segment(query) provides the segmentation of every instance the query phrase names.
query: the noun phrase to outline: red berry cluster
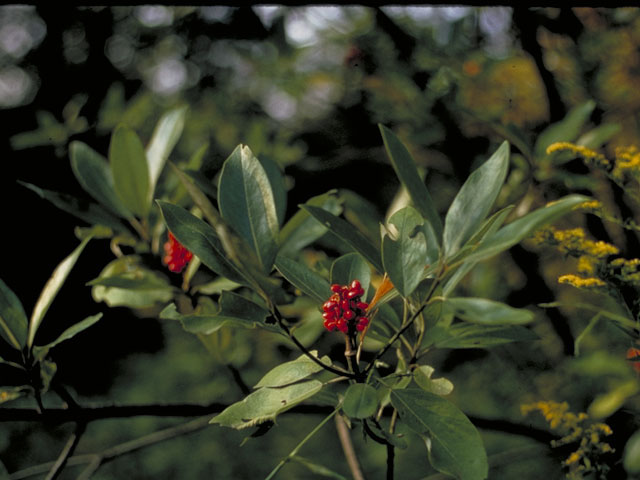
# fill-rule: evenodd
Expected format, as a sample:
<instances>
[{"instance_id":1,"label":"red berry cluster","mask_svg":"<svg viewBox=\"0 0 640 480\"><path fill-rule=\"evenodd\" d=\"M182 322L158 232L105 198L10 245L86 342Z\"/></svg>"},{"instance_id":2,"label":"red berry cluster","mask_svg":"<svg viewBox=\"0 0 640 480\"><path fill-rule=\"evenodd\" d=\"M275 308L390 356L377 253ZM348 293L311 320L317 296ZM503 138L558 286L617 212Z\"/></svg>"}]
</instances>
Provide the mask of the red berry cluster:
<instances>
[{"instance_id":1,"label":"red berry cluster","mask_svg":"<svg viewBox=\"0 0 640 480\"><path fill-rule=\"evenodd\" d=\"M353 326L358 331L363 331L369 323L369 319L365 316L368 304L360 300L364 292L359 281L355 279L350 286L343 286L336 284L331 285L331 290L333 294L323 305L323 311L324 325L327 330L332 331L336 329L344 333L349 333L350 327L353 333Z\"/></svg>"},{"instance_id":2,"label":"red berry cluster","mask_svg":"<svg viewBox=\"0 0 640 480\"><path fill-rule=\"evenodd\" d=\"M163 258L163 262L171 272L180 273L192 258L193 254L176 239L169 230L167 243L165 241L164 248L165 255Z\"/></svg>"}]
</instances>

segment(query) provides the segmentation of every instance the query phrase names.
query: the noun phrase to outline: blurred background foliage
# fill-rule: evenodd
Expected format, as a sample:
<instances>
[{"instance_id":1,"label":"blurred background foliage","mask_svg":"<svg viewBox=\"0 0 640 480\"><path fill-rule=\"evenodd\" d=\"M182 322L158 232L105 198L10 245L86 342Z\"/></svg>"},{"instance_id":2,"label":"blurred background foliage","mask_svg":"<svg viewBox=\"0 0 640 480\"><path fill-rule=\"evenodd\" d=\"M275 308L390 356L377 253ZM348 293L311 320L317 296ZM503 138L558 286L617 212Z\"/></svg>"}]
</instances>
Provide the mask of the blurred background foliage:
<instances>
[{"instance_id":1,"label":"blurred background foliage","mask_svg":"<svg viewBox=\"0 0 640 480\"><path fill-rule=\"evenodd\" d=\"M376 123L384 123L402 137L427 175L426 182L441 214L463 181L506 137L512 144L512 172L498 203L529 209L573 190L597 196L614 214L638 220L638 206L627 203L621 192L578 161L550 165L534 146L537 135L589 100L595 102L578 134L603 124L610 130L598 147L612 158L615 146L639 144L640 9L383 6L239 6L175 7L159 5L96 7L44 4L36 6L0 6L0 122L3 126L0 194L5 222L0 240L4 257L0 275L30 308L57 262L72 249L76 221L18 185L16 179L83 197L84 193L73 178L68 159L68 143L79 139L105 155L112 129L122 121L136 130L146 144L160 115L172 106L189 105L185 130L171 158L183 166L195 151L208 144L199 169L211 179L237 144L246 143L258 157L270 157L285 170L289 192L287 219L310 197L339 187L348 218L373 236L398 192L398 182L384 153ZM467 295L484 296L536 311L539 341L481 350L437 351L428 360L456 384L451 399L472 416L546 426L539 418L522 418L520 404L542 399L569 402L573 411L586 411L597 395L608 394L637 375L623 357L630 341L608 322L601 322L582 340L580 357L574 357L574 341L592 315L576 308L543 310L535 305L556 300L604 304L608 301L556 283L558 275L576 270L561 254L526 243L476 269L460 286ZM236 402L242 395L230 372L178 325L99 304L106 316L96 327L57 351L58 375L84 403ZM268 473L320 419L282 415L275 430L238 448L245 434L216 427L145 449L105 465L93 478L257 478ZM8 422L0 425L0 458L10 473L55 458L71 428ZM488 429L481 431L490 457L512 447L539 448L516 458L495 457L490 478L559 478L561 455L528 438ZM252 385L269 369L295 354L267 335L235 330L232 337L222 340L248 385ZM86 284L112 257L106 244L93 241L80 261L49 314L64 321L71 309L75 319L96 311ZM141 418L92 422L77 452L94 452L174 423L176 419ZM594 239L613 241L629 259L640 251L637 235L578 213L564 220L568 226L585 226ZM331 424L303 448L302 454L349 476ZM607 419L616 434L610 442L620 453L637 424L637 394ZM431 471L421 444L398 452L396 478L419 479ZM368 478L383 478L385 456L380 446L353 436ZM280 478L316 478L300 465L288 465ZM320 351L330 351L336 340L325 335L316 343ZM319 259L334 255L336 246L325 238ZM5 381L11 372L0 366Z\"/></svg>"}]
</instances>

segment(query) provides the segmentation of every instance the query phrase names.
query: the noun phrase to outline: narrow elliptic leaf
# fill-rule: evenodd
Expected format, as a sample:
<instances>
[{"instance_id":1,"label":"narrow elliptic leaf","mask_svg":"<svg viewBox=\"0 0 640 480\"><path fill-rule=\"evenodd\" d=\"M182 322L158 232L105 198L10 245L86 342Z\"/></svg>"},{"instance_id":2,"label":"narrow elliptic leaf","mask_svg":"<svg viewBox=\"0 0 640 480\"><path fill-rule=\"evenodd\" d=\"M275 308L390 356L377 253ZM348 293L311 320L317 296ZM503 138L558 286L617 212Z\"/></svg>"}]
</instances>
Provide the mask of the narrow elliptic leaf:
<instances>
[{"instance_id":1,"label":"narrow elliptic leaf","mask_svg":"<svg viewBox=\"0 0 640 480\"><path fill-rule=\"evenodd\" d=\"M34 346L34 355L36 359L40 359L44 358L49 350L62 342L70 339L79 333L85 330L95 324L102 317L103 313L99 313L88 317L63 331L55 340L43 346Z\"/></svg>"},{"instance_id":2,"label":"narrow elliptic leaf","mask_svg":"<svg viewBox=\"0 0 640 480\"><path fill-rule=\"evenodd\" d=\"M379 125L385 147L394 169L400 181L407 189L415 207L421 214L432 226L438 240L442 237L443 229L442 222L436 210L430 195L426 186L420 177L413 158L407 149L397 136L390 129L380 124Z\"/></svg>"},{"instance_id":3,"label":"narrow elliptic leaf","mask_svg":"<svg viewBox=\"0 0 640 480\"><path fill-rule=\"evenodd\" d=\"M308 377L324 369L318 364L310 359L305 355L303 355L292 361L286 362L277 366L267 373L253 388L268 387L281 387L295 383ZM332 365L328 356L324 356L319 360L328 365ZM317 357L317 351L312 351L311 354Z\"/></svg>"},{"instance_id":4,"label":"narrow elliptic leaf","mask_svg":"<svg viewBox=\"0 0 640 480\"><path fill-rule=\"evenodd\" d=\"M238 283L248 284L244 277L232 263L227 260L227 256L215 230L207 223L193 215L183 208L163 201L157 201L169 229L178 240L182 244L195 255L209 268L216 273Z\"/></svg>"},{"instance_id":5,"label":"narrow elliptic leaf","mask_svg":"<svg viewBox=\"0 0 640 480\"><path fill-rule=\"evenodd\" d=\"M269 311L263 307L235 293L226 291L221 294L219 305L219 311L213 314L204 313L198 314L181 315L173 308L167 307L161 314L161 318L178 319L182 324L184 329L191 333L211 334L224 326L243 328L252 328L261 327L276 332L280 331L276 326L265 323L265 319L270 315Z\"/></svg>"},{"instance_id":6,"label":"narrow elliptic leaf","mask_svg":"<svg viewBox=\"0 0 640 480\"><path fill-rule=\"evenodd\" d=\"M458 298L445 298L443 301L443 308L446 313L450 313L461 319L469 322L487 325L519 325L531 322L534 318L533 312L525 309L515 308L500 302L482 298L456 297Z\"/></svg>"},{"instance_id":7,"label":"narrow elliptic leaf","mask_svg":"<svg viewBox=\"0 0 640 480\"><path fill-rule=\"evenodd\" d=\"M279 388L261 388L247 396L244 400L231 405L209 422L237 429L241 429L258 425L267 421L274 421L277 415L291 408L319 392L322 388L322 382L315 380L311 380Z\"/></svg>"},{"instance_id":8,"label":"narrow elliptic leaf","mask_svg":"<svg viewBox=\"0 0 640 480\"><path fill-rule=\"evenodd\" d=\"M640 385L638 385L637 379L632 379L617 384L605 393L596 396L587 409L588 416L594 419L603 419L612 415L617 411L631 398L637 395L640 391Z\"/></svg>"},{"instance_id":9,"label":"narrow elliptic leaf","mask_svg":"<svg viewBox=\"0 0 640 480\"><path fill-rule=\"evenodd\" d=\"M364 290L363 300L367 298L368 289L370 284L371 274L369 265L360 254L353 252L344 255L336 259L331 265L330 274L331 283L334 284L346 285L351 284L353 280L358 280Z\"/></svg>"},{"instance_id":10,"label":"narrow elliptic leaf","mask_svg":"<svg viewBox=\"0 0 640 480\"><path fill-rule=\"evenodd\" d=\"M551 203L528 214L514 221L503 227L494 234L485 239L478 247L465 258L466 261L479 261L493 256L512 247L541 227L552 222L561 216L569 212L576 206L589 200L589 198L581 195L569 195Z\"/></svg>"},{"instance_id":11,"label":"narrow elliptic leaf","mask_svg":"<svg viewBox=\"0 0 640 480\"><path fill-rule=\"evenodd\" d=\"M278 249L278 221L274 197L268 177L260 161L256 158L248 147L239 145L224 163L220 176L218 190L218 202L221 215L240 237L247 241L257 255L262 268L265 273L271 271Z\"/></svg>"},{"instance_id":12,"label":"narrow elliptic leaf","mask_svg":"<svg viewBox=\"0 0 640 480\"><path fill-rule=\"evenodd\" d=\"M355 251L359 253L376 268L379 272L383 272L383 267L381 262L379 249L375 246L361 233L353 226L344 220L332 214L321 208L305 204L300 206L306 211L311 214L313 218L329 229L329 231L346 242Z\"/></svg>"},{"instance_id":13,"label":"narrow elliptic leaf","mask_svg":"<svg viewBox=\"0 0 640 480\"><path fill-rule=\"evenodd\" d=\"M366 418L375 414L378 406L378 395L376 389L371 385L360 383L354 383L347 389L342 407L345 414L351 418Z\"/></svg>"},{"instance_id":14,"label":"narrow elliptic leaf","mask_svg":"<svg viewBox=\"0 0 640 480\"><path fill-rule=\"evenodd\" d=\"M287 192L282 171L279 165L269 157L264 156L258 159L266 174L270 185L273 196L275 208L279 226L282 226L286 212L287 202Z\"/></svg>"},{"instance_id":15,"label":"narrow elliptic leaf","mask_svg":"<svg viewBox=\"0 0 640 480\"><path fill-rule=\"evenodd\" d=\"M571 109L562 120L549 126L539 134L534 147L534 152L537 157L543 156L548 146L559 141L573 142L578 136L583 127L588 120L596 106L596 104L593 100L589 100Z\"/></svg>"},{"instance_id":16,"label":"narrow elliptic leaf","mask_svg":"<svg viewBox=\"0 0 640 480\"><path fill-rule=\"evenodd\" d=\"M291 254L297 252L322 236L328 231L327 227L315 220L308 212L303 209L299 209L287 222L281 230L279 236L280 252L286 254ZM342 207L336 195L337 191L333 190L324 194L313 197L306 202L307 205L316 206L336 215L342 213Z\"/></svg>"},{"instance_id":17,"label":"narrow elliptic leaf","mask_svg":"<svg viewBox=\"0 0 640 480\"><path fill-rule=\"evenodd\" d=\"M428 392L438 395L448 395L453 391L454 386L447 378L439 378L435 379L431 378L434 371L434 368L428 365L422 365L414 370L414 380L419 387Z\"/></svg>"},{"instance_id":18,"label":"narrow elliptic leaf","mask_svg":"<svg viewBox=\"0 0 640 480\"><path fill-rule=\"evenodd\" d=\"M640 431L636 431L628 440L624 448L623 463L625 469L628 474L633 475L640 474Z\"/></svg>"},{"instance_id":19,"label":"narrow elliptic leaf","mask_svg":"<svg viewBox=\"0 0 640 480\"><path fill-rule=\"evenodd\" d=\"M125 206L136 215L146 217L149 211L151 203L149 176L149 170L143 145L135 132L124 125L120 125L115 130L111 138L109 153L109 161L114 182L114 188L117 195Z\"/></svg>"},{"instance_id":20,"label":"narrow elliptic leaf","mask_svg":"<svg viewBox=\"0 0 640 480\"><path fill-rule=\"evenodd\" d=\"M382 243L382 257L385 270L396 289L405 298L412 293L422 279L427 262L427 246L422 217L416 210L408 206L393 214L387 222L395 226L397 233L394 238L388 234L384 236Z\"/></svg>"},{"instance_id":21,"label":"narrow elliptic leaf","mask_svg":"<svg viewBox=\"0 0 640 480\"><path fill-rule=\"evenodd\" d=\"M322 304L332 295L329 282L305 265L282 255L278 255L275 264L276 269L293 285Z\"/></svg>"},{"instance_id":22,"label":"narrow elliptic leaf","mask_svg":"<svg viewBox=\"0 0 640 480\"><path fill-rule=\"evenodd\" d=\"M323 465L320 465L306 458L296 455L292 457L289 460L297 462L305 466L310 472L316 476L319 476L336 480L348 480L347 478L340 474L330 469Z\"/></svg>"},{"instance_id":23,"label":"narrow elliptic leaf","mask_svg":"<svg viewBox=\"0 0 640 480\"><path fill-rule=\"evenodd\" d=\"M462 323L457 323L443 331L436 327L427 335L431 337L429 340L438 348L489 348L495 346L513 342L539 340L538 336L530 330L522 326L492 326Z\"/></svg>"},{"instance_id":24,"label":"narrow elliptic leaf","mask_svg":"<svg viewBox=\"0 0 640 480\"><path fill-rule=\"evenodd\" d=\"M488 474L488 461L481 437L474 426L462 411L452 403L437 395L418 389L391 390L391 403L397 410L400 418L411 430L428 439L427 443L429 459L433 467L439 471L456 477L461 480L484 480Z\"/></svg>"},{"instance_id":25,"label":"narrow elliptic leaf","mask_svg":"<svg viewBox=\"0 0 640 480\"><path fill-rule=\"evenodd\" d=\"M29 323L27 346L32 347L36 332L40 325L46 313L79 257L88 242L92 237L89 236L82 241L78 247L57 266L52 275L45 285L34 307Z\"/></svg>"},{"instance_id":26,"label":"narrow elliptic leaf","mask_svg":"<svg viewBox=\"0 0 640 480\"><path fill-rule=\"evenodd\" d=\"M28 321L22 305L20 301L11 289L0 279L0 336L5 340L13 347L18 350L22 350L26 343L28 328Z\"/></svg>"},{"instance_id":27,"label":"narrow elliptic leaf","mask_svg":"<svg viewBox=\"0 0 640 480\"><path fill-rule=\"evenodd\" d=\"M146 150L146 157L148 166L149 178L149 194L152 197L155 186L165 164L171 152L177 143L184 126L187 107L183 106L171 110L163 115L158 122ZM149 198L149 203L153 199Z\"/></svg>"},{"instance_id":28,"label":"narrow elliptic leaf","mask_svg":"<svg viewBox=\"0 0 640 480\"><path fill-rule=\"evenodd\" d=\"M104 157L87 145L79 141L74 141L69 145L72 170L76 178L85 191L101 204L119 217L130 217L132 216L118 196L114 188L114 179L108 163Z\"/></svg>"},{"instance_id":29,"label":"narrow elliptic leaf","mask_svg":"<svg viewBox=\"0 0 640 480\"><path fill-rule=\"evenodd\" d=\"M29 391L29 387L21 386L14 387L0 387L0 404L22 397L26 395ZM1 474L2 472L0 468L0 479L2 478ZM8 476L5 478L9 478Z\"/></svg>"},{"instance_id":30,"label":"narrow elliptic leaf","mask_svg":"<svg viewBox=\"0 0 640 480\"><path fill-rule=\"evenodd\" d=\"M459 249L478 229L487 216L497 197L504 182L509 164L509 146L508 142L503 142L496 152L482 165L469 176L454 199L446 215L443 236L443 248L445 256L449 258L456 253Z\"/></svg>"},{"instance_id":31,"label":"narrow elliptic leaf","mask_svg":"<svg viewBox=\"0 0 640 480\"><path fill-rule=\"evenodd\" d=\"M576 144L582 146L592 149L599 149L620 131L622 127L620 124L614 123L606 123L594 128L582 135L576 140Z\"/></svg>"},{"instance_id":32,"label":"narrow elliptic leaf","mask_svg":"<svg viewBox=\"0 0 640 480\"><path fill-rule=\"evenodd\" d=\"M120 222L118 218L101 207L100 205L83 200L64 193L43 189L31 184L19 181L20 184L31 190L44 199L50 202L58 208L92 225L99 224L109 227L116 231L125 232L129 230Z\"/></svg>"}]
</instances>

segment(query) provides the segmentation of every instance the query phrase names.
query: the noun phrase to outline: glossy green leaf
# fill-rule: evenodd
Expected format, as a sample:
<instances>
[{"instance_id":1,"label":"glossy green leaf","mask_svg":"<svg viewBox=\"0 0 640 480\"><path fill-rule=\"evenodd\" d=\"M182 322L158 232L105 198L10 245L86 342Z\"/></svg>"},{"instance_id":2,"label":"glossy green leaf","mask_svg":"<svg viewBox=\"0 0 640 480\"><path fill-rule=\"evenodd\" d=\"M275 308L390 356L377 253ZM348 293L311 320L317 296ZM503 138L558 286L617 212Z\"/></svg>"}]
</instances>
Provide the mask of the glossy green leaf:
<instances>
[{"instance_id":1,"label":"glossy green leaf","mask_svg":"<svg viewBox=\"0 0 640 480\"><path fill-rule=\"evenodd\" d=\"M569 195L536 210L514 221L503 227L494 234L487 238L474 250L465 257L465 261L479 261L493 256L512 247L541 227L550 223L569 212L578 205L590 199L581 195Z\"/></svg>"},{"instance_id":2,"label":"glossy green leaf","mask_svg":"<svg viewBox=\"0 0 640 480\"><path fill-rule=\"evenodd\" d=\"M258 159L268 178L272 193L279 227L283 224L287 205L287 192L282 171L278 164L268 156L262 156Z\"/></svg>"},{"instance_id":3,"label":"glossy green leaf","mask_svg":"<svg viewBox=\"0 0 640 480\"><path fill-rule=\"evenodd\" d=\"M316 380L311 380L279 388L261 388L247 396L244 400L231 405L218 415L212 419L210 423L237 429L241 429L254 426L269 421L274 421L277 415L284 412L319 392L322 388L322 383Z\"/></svg>"},{"instance_id":4,"label":"glossy green leaf","mask_svg":"<svg viewBox=\"0 0 640 480\"><path fill-rule=\"evenodd\" d=\"M36 332L40 325L46 313L79 257L91 237L87 237L82 241L78 247L57 266L52 275L45 285L34 307L29 323L27 346L32 347Z\"/></svg>"},{"instance_id":5,"label":"glossy green leaf","mask_svg":"<svg viewBox=\"0 0 640 480\"><path fill-rule=\"evenodd\" d=\"M422 217L416 210L408 206L392 214L387 223L394 225L397 232L395 235L385 234L382 243L382 258L384 268L395 288L405 298L412 293L422 279L427 261L427 246Z\"/></svg>"},{"instance_id":6,"label":"glossy green leaf","mask_svg":"<svg viewBox=\"0 0 640 480\"><path fill-rule=\"evenodd\" d=\"M389 129L379 123L379 128L381 132L385 148L398 178L407 189L414 205L424 218L428 220L436 234L438 239L442 238L443 230L443 225L426 186L420 177L413 158L407 149L397 136Z\"/></svg>"},{"instance_id":7,"label":"glossy green leaf","mask_svg":"<svg viewBox=\"0 0 640 480\"><path fill-rule=\"evenodd\" d=\"M248 147L239 145L224 163L220 176L218 188L218 202L221 215L240 237L246 240L256 254L264 272L270 272L278 250L278 223L275 202L269 179L260 161L256 158Z\"/></svg>"},{"instance_id":8,"label":"glossy green leaf","mask_svg":"<svg viewBox=\"0 0 640 480\"><path fill-rule=\"evenodd\" d=\"M454 199L446 215L443 236L443 248L445 256L450 259L459 249L479 228L489 213L498 195L506 177L509 161L509 146L508 142L503 142L496 152L482 165L469 176Z\"/></svg>"},{"instance_id":9,"label":"glossy green leaf","mask_svg":"<svg viewBox=\"0 0 640 480\"><path fill-rule=\"evenodd\" d=\"M80 199L67 194L43 189L31 184L19 181L20 184L31 190L44 199L50 202L58 208L92 225L98 224L106 226L122 233L129 230L122 224L118 218L97 204Z\"/></svg>"},{"instance_id":10,"label":"glossy green leaf","mask_svg":"<svg viewBox=\"0 0 640 480\"><path fill-rule=\"evenodd\" d=\"M207 223L193 215L183 208L163 201L156 201L160 207L166 223L173 235L209 268L216 273L238 283L245 284L247 283L242 274L238 271L237 267L227 260L227 256L215 230Z\"/></svg>"},{"instance_id":11,"label":"glossy green leaf","mask_svg":"<svg viewBox=\"0 0 640 480\"><path fill-rule=\"evenodd\" d=\"M297 252L322 236L328 231L327 227L315 220L308 212L303 209L299 209L287 222L281 230L279 235L280 253L289 254ZM313 197L307 201L307 205L315 206L323 209L335 215L341 214L342 208L336 196L336 189L324 194Z\"/></svg>"},{"instance_id":12,"label":"glossy green leaf","mask_svg":"<svg viewBox=\"0 0 640 480\"><path fill-rule=\"evenodd\" d=\"M525 309L515 308L500 302L482 298L459 297L457 298L445 298L443 301L443 309L447 312L465 321L487 325L519 325L531 322L534 318L533 312Z\"/></svg>"},{"instance_id":13,"label":"glossy green leaf","mask_svg":"<svg viewBox=\"0 0 640 480\"><path fill-rule=\"evenodd\" d=\"M43 359L51 348L65 341L70 339L93 325L102 317L103 313L99 313L88 317L63 331L54 341L42 346L34 346L34 355L36 359Z\"/></svg>"},{"instance_id":14,"label":"glossy green leaf","mask_svg":"<svg viewBox=\"0 0 640 480\"><path fill-rule=\"evenodd\" d=\"M353 252L344 255L336 259L331 265L330 274L331 284L349 285L354 280L358 280L364 290L363 300L367 298L368 289L370 284L371 274L370 267L360 254Z\"/></svg>"},{"instance_id":15,"label":"glossy green leaf","mask_svg":"<svg viewBox=\"0 0 640 480\"><path fill-rule=\"evenodd\" d=\"M577 138L585 124L588 120L596 106L596 104L592 99L571 109L564 118L560 121L551 125L541 132L536 141L534 148L535 155L539 157L544 155L547 147L556 142L564 141L567 142L572 142Z\"/></svg>"},{"instance_id":16,"label":"glossy green leaf","mask_svg":"<svg viewBox=\"0 0 640 480\"><path fill-rule=\"evenodd\" d=\"M378 397L376 389L370 385L362 383L354 383L347 389L342 407L345 414L351 418L366 418L375 414L378 406Z\"/></svg>"},{"instance_id":17,"label":"glossy green leaf","mask_svg":"<svg viewBox=\"0 0 640 480\"><path fill-rule=\"evenodd\" d=\"M177 312L174 306L166 307L161 314L161 318L179 320L186 331L193 333L210 334L225 326L231 327L250 328L262 327L272 331L279 332L278 328L264 322L270 313L267 309L235 293L226 291L221 294L219 302L219 311L215 313L201 313L182 315Z\"/></svg>"},{"instance_id":18,"label":"glossy green leaf","mask_svg":"<svg viewBox=\"0 0 640 480\"><path fill-rule=\"evenodd\" d=\"M114 188L117 195L125 206L136 215L146 217L149 211L151 203L149 172L144 148L137 134L133 130L123 125L119 125L112 134L109 150L109 161L114 182Z\"/></svg>"},{"instance_id":19,"label":"glossy green leaf","mask_svg":"<svg viewBox=\"0 0 640 480\"><path fill-rule=\"evenodd\" d=\"M332 294L329 283L325 279L305 265L283 255L278 255L275 264L276 269L293 285L320 303L325 302Z\"/></svg>"},{"instance_id":20,"label":"glossy green leaf","mask_svg":"<svg viewBox=\"0 0 640 480\"><path fill-rule=\"evenodd\" d=\"M486 453L479 433L467 417L452 403L437 395L417 389L391 390L391 403L397 410L400 418L411 430L426 438L429 459L433 467L439 471L456 477L461 480L484 480L488 475L488 463Z\"/></svg>"},{"instance_id":21,"label":"glossy green leaf","mask_svg":"<svg viewBox=\"0 0 640 480\"><path fill-rule=\"evenodd\" d=\"M253 388L268 387L281 387L295 383L308 377L324 369L318 364L310 359L305 355L302 355L295 360L283 363L270 370ZM324 356L319 360L328 365L332 365L328 356ZM312 351L311 354L317 357L317 351Z\"/></svg>"},{"instance_id":22,"label":"glossy green leaf","mask_svg":"<svg viewBox=\"0 0 640 480\"><path fill-rule=\"evenodd\" d=\"M125 206L116 193L114 185L114 179L108 163L104 157L87 145L79 141L72 141L69 148L72 170L76 178L85 191L101 204L119 217L132 217L131 213Z\"/></svg>"},{"instance_id":23,"label":"glossy green leaf","mask_svg":"<svg viewBox=\"0 0 640 480\"><path fill-rule=\"evenodd\" d=\"M20 301L12 290L0 279L0 336L15 349L20 350L25 346L27 338L28 326L27 318L22 305Z\"/></svg>"},{"instance_id":24,"label":"glossy green leaf","mask_svg":"<svg viewBox=\"0 0 640 480\"><path fill-rule=\"evenodd\" d=\"M148 166L149 180L149 204L153 200L152 196L158 179L171 152L177 143L183 130L187 111L187 107L183 106L171 110L162 115L155 128L152 136L146 149L146 157Z\"/></svg>"},{"instance_id":25,"label":"glossy green leaf","mask_svg":"<svg viewBox=\"0 0 640 480\"><path fill-rule=\"evenodd\" d=\"M592 149L599 149L618 133L622 128L620 124L609 123L605 123L588 131L576 140L576 144L582 146Z\"/></svg>"},{"instance_id":26,"label":"glossy green leaf","mask_svg":"<svg viewBox=\"0 0 640 480\"><path fill-rule=\"evenodd\" d=\"M428 392L438 395L448 395L453 391L454 386L447 378L439 378L435 379L431 378L434 371L434 368L428 365L421 365L414 370L414 380L419 387Z\"/></svg>"},{"instance_id":27,"label":"glossy green leaf","mask_svg":"<svg viewBox=\"0 0 640 480\"><path fill-rule=\"evenodd\" d=\"M437 327L427 334L426 340L438 348L487 348L508 343L520 341L531 341L540 339L537 335L525 327L516 325L504 326L478 325L479 324L457 323L445 329Z\"/></svg>"},{"instance_id":28,"label":"glossy green leaf","mask_svg":"<svg viewBox=\"0 0 640 480\"><path fill-rule=\"evenodd\" d=\"M636 475L640 474L640 430L634 432L628 440L624 448L623 459L623 464L627 473L631 475Z\"/></svg>"},{"instance_id":29,"label":"glossy green leaf","mask_svg":"<svg viewBox=\"0 0 640 480\"><path fill-rule=\"evenodd\" d=\"M379 249L375 246L361 233L353 226L344 220L320 208L306 204L300 207L312 215L315 219L330 230L334 234L346 242L355 251L359 253L376 268L379 272L383 272L383 267L381 262Z\"/></svg>"}]
</instances>

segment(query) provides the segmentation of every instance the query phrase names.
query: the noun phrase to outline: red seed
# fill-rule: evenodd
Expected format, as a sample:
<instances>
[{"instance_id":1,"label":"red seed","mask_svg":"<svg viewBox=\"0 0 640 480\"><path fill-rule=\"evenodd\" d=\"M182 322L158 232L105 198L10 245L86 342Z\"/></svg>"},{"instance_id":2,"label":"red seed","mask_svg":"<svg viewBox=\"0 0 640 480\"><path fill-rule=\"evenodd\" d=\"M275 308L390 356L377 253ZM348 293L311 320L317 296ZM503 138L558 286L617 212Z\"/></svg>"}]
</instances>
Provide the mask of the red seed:
<instances>
[{"instance_id":1,"label":"red seed","mask_svg":"<svg viewBox=\"0 0 640 480\"><path fill-rule=\"evenodd\" d=\"M351 290L355 290L356 291L361 289L361 285L359 281L357 280L353 280L350 286Z\"/></svg>"},{"instance_id":2,"label":"red seed","mask_svg":"<svg viewBox=\"0 0 640 480\"><path fill-rule=\"evenodd\" d=\"M368 308L368 304L364 302L357 302L357 308L364 311Z\"/></svg>"},{"instance_id":3,"label":"red seed","mask_svg":"<svg viewBox=\"0 0 640 480\"><path fill-rule=\"evenodd\" d=\"M330 288L333 292L337 293L341 292L342 288L343 287L338 284L332 284Z\"/></svg>"},{"instance_id":4,"label":"red seed","mask_svg":"<svg viewBox=\"0 0 640 480\"><path fill-rule=\"evenodd\" d=\"M355 315L353 311L349 309L343 312L343 318L346 320L351 320Z\"/></svg>"},{"instance_id":5,"label":"red seed","mask_svg":"<svg viewBox=\"0 0 640 480\"><path fill-rule=\"evenodd\" d=\"M323 305L323 309L326 311L333 309L337 304L336 302L332 300L327 300Z\"/></svg>"}]
</instances>

